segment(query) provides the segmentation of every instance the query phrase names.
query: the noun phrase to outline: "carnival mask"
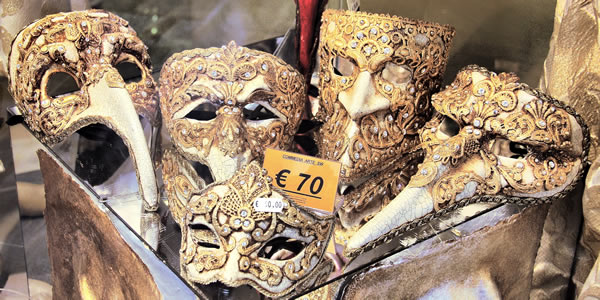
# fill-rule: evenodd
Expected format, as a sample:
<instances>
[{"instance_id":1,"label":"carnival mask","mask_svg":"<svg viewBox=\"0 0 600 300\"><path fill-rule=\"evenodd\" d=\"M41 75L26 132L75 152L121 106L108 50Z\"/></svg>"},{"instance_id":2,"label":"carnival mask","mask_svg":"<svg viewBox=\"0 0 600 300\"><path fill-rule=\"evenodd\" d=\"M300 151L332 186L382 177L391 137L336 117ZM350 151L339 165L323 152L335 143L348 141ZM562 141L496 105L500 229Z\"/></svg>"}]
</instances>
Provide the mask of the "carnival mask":
<instances>
[{"instance_id":1,"label":"carnival mask","mask_svg":"<svg viewBox=\"0 0 600 300\"><path fill-rule=\"evenodd\" d=\"M176 148L190 160L199 162L208 166L215 181L222 181L230 178L236 170L256 158L261 160L266 147L288 149L298 128L305 101L306 93L302 75L278 58L266 53L237 46L233 41L226 46L216 48L188 50L175 54L167 60L161 72L160 83L161 111L167 127Z\"/></svg>"},{"instance_id":2,"label":"carnival mask","mask_svg":"<svg viewBox=\"0 0 600 300\"><path fill-rule=\"evenodd\" d=\"M296 289L314 284L318 274L329 273L332 269L332 264L322 258L333 230L333 216L321 217L298 206L281 191L271 186L265 172L255 160L243 167L228 181L211 184L200 193L185 168L178 167L188 163L178 152L165 152L164 163L171 175L165 181L168 190L173 188L187 199L187 204L182 207L182 240L180 260L182 275L189 281L202 284L207 284L218 281L232 287L248 284L254 287L262 293L272 297L282 296L291 293ZM253 204L257 198L272 198L281 200L283 205L281 213L256 211Z\"/></svg>"},{"instance_id":3,"label":"carnival mask","mask_svg":"<svg viewBox=\"0 0 600 300\"><path fill-rule=\"evenodd\" d=\"M343 227L349 228L361 225L365 218L376 213L405 186L421 158L414 150L418 142L418 131L431 116L430 97L431 93L438 90L445 67L451 41L454 35L454 29L448 26L397 17L360 12L325 10L322 21L319 52L320 58L320 102L313 112L324 123L317 136L320 157L342 162L339 194L344 198L344 204L339 213Z\"/></svg>"},{"instance_id":4,"label":"carnival mask","mask_svg":"<svg viewBox=\"0 0 600 300\"><path fill-rule=\"evenodd\" d=\"M56 144L81 128L91 124L103 124L115 131L128 147L136 169L140 191L146 210L157 210L157 190L152 162L138 115L145 116L152 124L157 124L157 102L154 82L151 76L151 63L145 46L125 20L113 14L99 10L89 10L49 15L29 25L18 34L13 43L9 61L10 90L28 126L41 141L50 145ZM74 82L79 90L62 96L49 94L54 76L65 78ZM142 72L141 80L126 84L116 68L121 63L135 64Z\"/></svg>"},{"instance_id":5,"label":"carnival mask","mask_svg":"<svg viewBox=\"0 0 600 300\"><path fill-rule=\"evenodd\" d=\"M503 203L508 202L529 205L547 202L563 197L573 188L580 177L586 164L589 145L589 133L581 118L573 109L542 93L518 82L517 75L506 73L496 74L476 66L469 66L461 71L451 86L432 97L432 103L438 114L421 132L422 147L425 151L425 159L405 189L382 211L364 226L348 243L347 254L353 256L411 228L470 203L483 201Z\"/></svg>"}]
</instances>

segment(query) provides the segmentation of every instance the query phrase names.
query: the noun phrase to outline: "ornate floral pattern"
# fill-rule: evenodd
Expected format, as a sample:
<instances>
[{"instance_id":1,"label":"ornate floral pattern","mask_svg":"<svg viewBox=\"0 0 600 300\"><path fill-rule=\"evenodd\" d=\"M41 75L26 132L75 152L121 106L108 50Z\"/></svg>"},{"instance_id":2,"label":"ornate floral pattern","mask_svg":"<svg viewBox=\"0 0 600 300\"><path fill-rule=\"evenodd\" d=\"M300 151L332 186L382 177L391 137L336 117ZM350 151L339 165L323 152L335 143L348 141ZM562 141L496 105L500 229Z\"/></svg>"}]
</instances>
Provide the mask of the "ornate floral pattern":
<instances>
[{"instance_id":1,"label":"ornate floral pattern","mask_svg":"<svg viewBox=\"0 0 600 300\"><path fill-rule=\"evenodd\" d=\"M257 162L253 162L237 172L235 176L226 182L212 184L200 192L195 188L188 187L191 180L189 165L182 155L170 150L163 159L165 182L170 204L170 208L176 219L180 218L182 231L181 259L182 273L190 281L205 284L219 280L230 286L249 284L268 296L282 296L293 292L295 287L311 279L312 274L323 268L331 269L330 263L323 260L325 249L333 231L333 216L321 217L298 206L286 197L283 192L273 188L265 172ZM261 255L270 241L281 238L302 241L305 245L300 252L287 259L278 259ZM281 213L262 212L255 209L253 203L259 197L272 197L282 199L283 209ZM231 268L239 272L232 275ZM177 182L186 178L182 185Z\"/></svg>"},{"instance_id":2,"label":"ornate floral pattern","mask_svg":"<svg viewBox=\"0 0 600 300\"><path fill-rule=\"evenodd\" d=\"M401 153L407 153L413 150L418 143L417 131L431 115L430 94L439 88L454 31L452 27L386 15L372 14L361 12L326 10L323 15L319 50L320 62L320 109L317 118L325 123L319 133L318 142L321 157L328 159L339 160L344 153L348 153L351 163L343 164L341 178L342 182L350 182L358 178L372 174L395 163ZM377 93L390 100L391 106L387 109L363 116L358 120L351 120L338 99L338 94L352 86L361 71L367 71L372 74ZM383 66L389 62L405 67L410 70L410 80L406 85L400 86L386 80L382 74ZM351 60L354 66L352 74L341 75L335 71L334 61L336 57ZM350 122L356 122L361 132L349 137L345 131Z\"/></svg>"},{"instance_id":3,"label":"ornate floral pattern","mask_svg":"<svg viewBox=\"0 0 600 300\"><path fill-rule=\"evenodd\" d=\"M123 80L113 66L125 61L136 64L142 72L142 79L138 82L127 83L126 87L132 98L136 111L147 118L154 124L158 123L157 114L158 102L155 96L155 84L151 74L151 63L146 47L126 21L113 14L99 10L90 10L77 12L61 13L47 16L31 24L21 31L15 39L9 61L13 62L9 67L10 90L29 127L41 140L52 144L71 134L76 128L69 128L77 121L75 117L87 109L91 103L86 89L98 81L107 71L119 77L119 82L123 85ZM71 76L80 88L80 92L54 97L48 96L47 89L49 78L56 72L63 72Z\"/></svg>"},{"instance_id":4,"label":"ornate floral pattern","mask_svg":"<svg viewBox=\"0 0 600 300\"><path fill-rule=\"evenodd\" d=\"M581 168L582 146L573 145L571 137L573 126L567 111L557 105L547 97L530 89L526 85L518 83L517 75L506 73L496 74L475 66L469 66L460 72L452 85L432 97L432 104L441 115L426 124L425 128L421 133L422 145L426 153L425 161L408 186L421 187L434 183L432 193L436 210L452 205L470 182L477 183L476 195L530 195L555 190L571 181L573 176L569 176L575 168ZM510 158L510 165L503 164L498 155L491 150L499 137L511 142L519 143L528 147L524 158ZM457 135L440 139L438 133L442 116L449 117L457 122L461 128ZM484 175L465 169L461 164L474 157L478 157L483 163ZM438 171L441 169L454 168L453 172ZM509 183L503 188L502 179Z\"/></svg>"},{"instance_id":5,"label":"ornate floral pattern","mask_svg":"<svg viewBox=\"0 0 600 300\"><path fill-rule=\"evenodd\" d=\"M287 149L299 125L306 93L302 75L278 58L266 53L241 47L232 42L221 48L197 49L177 53L167 60L161 72L160 89L162 113L168 129L178 148L185 154L190 147L198 150L199 155L188 154L188 158L203 162L210 149L215 146L231 157L250 148L255 157L261 157L266 147ZM286 120L277 120L265 125L251 126L247 125L242 110L245 104L261 101L267 103L284 116ZM175 116L175 114L198 99L205 99L218 108L214 119L201 122ZM263 78L267 86L256 89L245 99L240 99L242 92L249 82L259 77Z\"/></svg>"}]
</instances>

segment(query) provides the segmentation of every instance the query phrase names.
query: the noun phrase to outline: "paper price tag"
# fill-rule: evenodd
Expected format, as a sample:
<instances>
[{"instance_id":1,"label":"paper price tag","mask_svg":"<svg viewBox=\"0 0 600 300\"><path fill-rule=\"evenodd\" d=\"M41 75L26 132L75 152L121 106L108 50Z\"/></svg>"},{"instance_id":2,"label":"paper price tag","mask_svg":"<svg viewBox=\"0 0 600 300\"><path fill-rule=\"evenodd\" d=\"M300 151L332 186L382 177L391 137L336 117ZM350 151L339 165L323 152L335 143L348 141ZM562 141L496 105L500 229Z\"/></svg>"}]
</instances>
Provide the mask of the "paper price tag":
<instances>
[{"instance_id":1,"label":"paper price tag","mask_svg":"<svg viewBox=\"0 0 600 300\"><path fill-rule=\"evenodd\" d=\"M278 213L283 211L282 210L285 205L285 203L281 200L283 199L267 198L257 198L254 202L253 204L254 208L257 212L274 212Z\"/></svg>"},{"instance_id":2,"label":"paper price tag","mask_svg":"<svg viewBox=\"0 0 600 300\"><path fill-rule=\"evenodd\" d=\"M265 158L263 166L268 172L268 174L273 180L272 184L286 192L287 194L296 204L328 212L333 212L334 204L341 166L339 162L330 161L299 154L267 148L265 154Z\"/></svg>"}]
</instances>

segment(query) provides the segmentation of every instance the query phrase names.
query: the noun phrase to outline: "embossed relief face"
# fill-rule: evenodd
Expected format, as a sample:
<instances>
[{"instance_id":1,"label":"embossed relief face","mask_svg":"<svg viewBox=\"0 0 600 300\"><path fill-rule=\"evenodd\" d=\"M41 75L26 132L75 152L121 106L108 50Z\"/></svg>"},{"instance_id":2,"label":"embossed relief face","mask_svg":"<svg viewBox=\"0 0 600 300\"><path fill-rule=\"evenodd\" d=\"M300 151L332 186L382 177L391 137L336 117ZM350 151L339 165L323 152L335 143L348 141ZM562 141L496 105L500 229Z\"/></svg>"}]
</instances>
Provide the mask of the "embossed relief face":
<instances>
[{"instance_id":1,"label":"embossed relief face","mask_svg":"<svg viewBox=\"0 0 600 300\"><path fill-rule=\"evenodd\" d=\"M253 162L238 171L229 181L208 186L201 194L192 194L188 203L185 218L185 223L182 227L182 241L180 261L183 275L190 281L203 284L219 281L229 286L251 285L262 293L272 297L282 296L292 292L294 288L309 278L313 271L318 271L323 265L323 255L333 228L333 217L319 217L301 208L270 186L257 162ZM254 200L260 197L280 199L284 206L282 213L271 213L256 211L253 206Z\"/></svg>"},{"instance_id":2,"label":"embossed relief face","mask_svg":"<svg viewBox=\"0 0 600 300\"><path fill-rule=\"evenodd\" d=\"M158 125L157 110L158 106L154 82L151 76L151 66L146 47L126 21L113 14L99 10L88 10L46 16L23 29L15 38L9 59L9 70L10 90L27 124L37 137L45 143L52 145L61 141L74 132L90 124L103 124L115 131L127 145L138 174L140 191L147 209L155 209L157 192L153 169L147 145L138 115L144 116L154 125ZM127 66L139 75L135 79L125 78Z\"/></svg>"},{"instance_id":3,"label":"embossed relief face","mask_svg":"<svg viewBox=\"0 0 600 300\"><path fill-rule=\"evenodd\" d=\"M585 152L584 132L580 122L571 111L549 97L518 83L518 77L512 74L502 73L497 75L482 68L471 66L460 72L452 85L434 96L431 103L441 115L427 124L421 135L426 154L426 159L408 186L429 186L436 209L442 208L458 200L478 194L489 195L503 194L509 196L543 198L554 196L572 183L580 172Z\"/></svg>"},{"instance_id":4,"label":"embossed relief face","mask_svg":"<svg viewBox=\"0 0 600 300\"><path fill-rule=\"evenodd\" d=\"M162 113L174 143L178 149L190 159L208 165L216 181L228 180L237 169L256 158L261 159L266 147L288 149L299 124L305 96L305 88L302 76L291 67L272 55L238 46L233 42L221 48L197 49L174 54L166 63L161 73L161 97Z\"/></svg>"}]
</instances>

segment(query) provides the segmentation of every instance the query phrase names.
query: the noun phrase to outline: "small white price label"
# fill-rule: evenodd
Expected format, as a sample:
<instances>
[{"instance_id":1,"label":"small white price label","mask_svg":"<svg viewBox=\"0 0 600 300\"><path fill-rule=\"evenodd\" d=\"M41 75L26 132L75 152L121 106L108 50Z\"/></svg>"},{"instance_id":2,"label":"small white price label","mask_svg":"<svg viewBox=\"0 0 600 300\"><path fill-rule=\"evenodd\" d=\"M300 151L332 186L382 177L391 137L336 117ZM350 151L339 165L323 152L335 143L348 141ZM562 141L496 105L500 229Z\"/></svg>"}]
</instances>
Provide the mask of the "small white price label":
<instances>
[{"instance_id":1,"label":"small white price label","mask_svg":"<svg viewBox=\"0 0 600 300\"><path fill-rule=\"evenodd\" d=\"M253 204L254 208L257 212L274 212L278 213L283 211L282 210L285 205L285 203L281 200L283 199L267 198L257 198L254 202Z\"/></svg>"}]
</instances>

